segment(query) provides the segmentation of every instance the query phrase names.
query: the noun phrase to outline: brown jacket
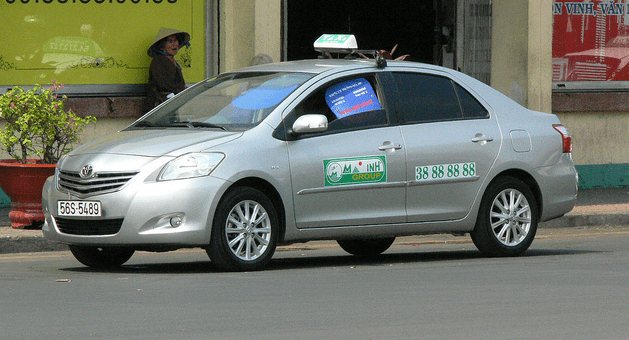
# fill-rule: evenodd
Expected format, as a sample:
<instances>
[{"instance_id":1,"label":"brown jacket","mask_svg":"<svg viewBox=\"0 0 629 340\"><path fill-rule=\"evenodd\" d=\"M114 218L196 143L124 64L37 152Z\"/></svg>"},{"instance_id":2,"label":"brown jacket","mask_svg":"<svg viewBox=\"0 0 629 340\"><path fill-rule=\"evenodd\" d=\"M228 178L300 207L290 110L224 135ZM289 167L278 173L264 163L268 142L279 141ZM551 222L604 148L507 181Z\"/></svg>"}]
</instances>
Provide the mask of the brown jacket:
<instances>
[{"instance_id":1,"label":"brown jacket","mask_svg":"<svg viewBox=\"0 0 629 340\"><path fill-rule=\"evenodd\" d=\"M144 108L145 112L149 111L167 99L166 96L171 93L175 94L185 89L185 83L180 66L170 60L168 56L164 55L156 55L152 60L149 71L149 79L146 99L144 103Z\"/></svg>"}]
</instances>

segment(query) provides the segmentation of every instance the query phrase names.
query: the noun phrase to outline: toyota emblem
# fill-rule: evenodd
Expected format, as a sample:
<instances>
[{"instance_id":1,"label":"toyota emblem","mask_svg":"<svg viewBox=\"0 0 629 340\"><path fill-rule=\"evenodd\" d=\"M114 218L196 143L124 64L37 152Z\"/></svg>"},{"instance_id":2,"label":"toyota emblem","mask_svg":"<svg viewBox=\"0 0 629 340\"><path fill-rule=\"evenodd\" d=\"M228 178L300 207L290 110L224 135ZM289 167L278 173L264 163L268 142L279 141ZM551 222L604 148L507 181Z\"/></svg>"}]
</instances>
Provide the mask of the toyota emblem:
<instances>
[{"instance_id":1,"label":"toyota emblem","mask_svg":"<svg viewBox=\"0 0 629 340\"><path fill-rule=\"evenodd\" d=\"M93 173L93 169L92 165L86 165L81 169L80 173L80 177L83 178L87 178L92 177Z\"/></svg>"}]
</instances>

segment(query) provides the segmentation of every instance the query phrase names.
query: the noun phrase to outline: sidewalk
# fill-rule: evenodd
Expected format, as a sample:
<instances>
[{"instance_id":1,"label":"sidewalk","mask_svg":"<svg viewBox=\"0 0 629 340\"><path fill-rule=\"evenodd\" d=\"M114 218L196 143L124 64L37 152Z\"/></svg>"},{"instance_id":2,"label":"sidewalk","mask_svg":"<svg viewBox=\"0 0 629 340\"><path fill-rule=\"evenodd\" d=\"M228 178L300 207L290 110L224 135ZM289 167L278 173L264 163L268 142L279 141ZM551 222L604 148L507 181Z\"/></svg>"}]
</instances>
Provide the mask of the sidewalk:
<instances>
[{"instance_id":1,"label":"sidewalk","mask_svg":"<svg viewBox=\"0 0 629 340\"><path fill-rule=\"evenodd\" d=\"M604 188L600 189L594 189L580 190L575 208L569 213L561 218L541 223L539 228L564 228L606 226L629 226L629 188ZM13 229L8 216L10 208L0 208L0 254L24 252L50 251L57 250L66 250L67 246L49 241L43 238L41 230Z\"/></svg>"}]
</instances>

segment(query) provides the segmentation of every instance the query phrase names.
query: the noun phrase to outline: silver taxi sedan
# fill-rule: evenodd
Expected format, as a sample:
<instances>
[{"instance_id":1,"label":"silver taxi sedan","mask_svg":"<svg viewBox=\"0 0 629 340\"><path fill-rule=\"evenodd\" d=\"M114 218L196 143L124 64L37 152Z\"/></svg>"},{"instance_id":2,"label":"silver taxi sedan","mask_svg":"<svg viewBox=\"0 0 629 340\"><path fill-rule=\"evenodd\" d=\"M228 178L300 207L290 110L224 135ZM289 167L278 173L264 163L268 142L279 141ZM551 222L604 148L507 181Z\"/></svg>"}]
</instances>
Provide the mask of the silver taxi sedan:
<instances>
[{"instance_id":1,"label":"silver taxi sedan","mask_svg":"<svg viewBox=\"0 0 629 340\"><path fill-rule=\"evenodd\" d=\"M577 174L571 160L571 136L555 115L528 110L486 85L454 70L412 62L390 61L384 65L371 59L342 60L320 59L262 65L224 74L198 83L147 114L126 129L76 149L59 162L55 176L48 179L43 192L46 221L42 231L48 239L66 243L78 261L92 267L121 266L138 250L162 251L188 247L204 247L213 263L226 270L256 270L269 263L277 245L325 239L337 240L342 249L359 256L373 256L387 250L397 236L434 233L469 233L480 252L493 256L512 256L521 254L531 245L539 222L559 217L573 209L577 192Z\"/></svg>"}]
</instances>

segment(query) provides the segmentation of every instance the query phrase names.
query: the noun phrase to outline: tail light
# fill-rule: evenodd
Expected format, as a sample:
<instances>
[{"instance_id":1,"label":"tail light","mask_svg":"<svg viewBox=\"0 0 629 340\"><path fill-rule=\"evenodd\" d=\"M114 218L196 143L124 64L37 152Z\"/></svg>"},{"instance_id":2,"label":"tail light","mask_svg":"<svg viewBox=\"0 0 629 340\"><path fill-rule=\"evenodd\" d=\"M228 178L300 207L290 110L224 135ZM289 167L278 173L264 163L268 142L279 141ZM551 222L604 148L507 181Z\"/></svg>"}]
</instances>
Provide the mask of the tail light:
<instances>
[{"instance_id":1,"label":"tail light","mask_svg":"<svg viewBox=\"0 0 629 340\"><path fill-rule=\"evenodd\" d=\"M555 124L554 123L553 128L560 133L562 137L563 153L571 153L572 149L572 139L569 132L567 128L561 124Z\"/></svg>"}]
</instances>

